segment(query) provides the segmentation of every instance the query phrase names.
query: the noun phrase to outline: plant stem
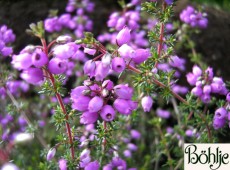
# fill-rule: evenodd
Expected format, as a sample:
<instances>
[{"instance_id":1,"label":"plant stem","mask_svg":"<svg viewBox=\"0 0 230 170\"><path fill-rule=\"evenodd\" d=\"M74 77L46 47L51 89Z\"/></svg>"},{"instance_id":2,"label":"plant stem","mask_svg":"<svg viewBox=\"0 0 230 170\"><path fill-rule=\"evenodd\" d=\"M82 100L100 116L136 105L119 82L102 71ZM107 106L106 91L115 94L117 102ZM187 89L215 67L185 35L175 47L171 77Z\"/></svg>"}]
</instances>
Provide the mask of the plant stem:
<instances>
[{"instance_id":1,"label":"plant stem","mask_svg":"<svg viewBox=\"0 0 230 170\"><path fill-rule=\"evenodd\" d=\"M13 104L14 104L17 109L18 113L19 111L23 117L26 121L28 125L32 125L31 121L30 120L27 116L25 112L21 110L21 108L17 101L10 91L9 91L7 87L4 86L4 88L8 96L11 100ZM47 148L47 145L45 141L39 134L35 133L35 136L43 147L46 148Z\"/></svg>"},{"instance_id":2,"label":"plant stem","mask_svg":"<svg viewBox=\"0 0 230 170\"><path fill-rule=\"evenodd\" d=\"M71 129L68 121L69 120L69 116L68 115L65 107L61 96L56 90L56 86L54 77L49 71L44 69L47 75L48 73L49 77L49 81L50 80L55 91L55 94L59 104L61 108L64 115L65 115L65 118L66 122L65 120L67 134L69 139L70 146L70 150L72 159L74 159L74 152L73 141ZM43 45L43 49L47 56L48 54L48 50L45 39L41 39L42 45Z\"/></svg>"},{"instance_id":3,"label":"plant stem","mask_svg":"<svg viewBox=\"0 0 230 170\"><path fill-rule=\"evenodd\" d=\"M190 104L183 98L178 94L174 92L170 89L169 89L171 94L179 100L184 103L188 105ZM164 88L168 88L168 87L153 77L152 76L152 81L157 85L160 87ZM142 72L140 70L129 65L126 65L126 67L136 73L141 74Z\"/></svg>"},{"instance_id":4,"label":"plant stem","mask_svg":"<svg viewBox=\"0 0 230 170\"><path fill-rule=\"evenodd\" d=\"M170 170L174 170L173 169L172 163L171 165L172 160L169 150L167 144L165 144L165 148L166 154L167 155L170 167ZM162 140L164 140L164 135L161 129L161 127L159 127L158 125L156 126L159 132L161 139Z\"/></svg>"},{"instance_id":5,"label":"plant stem","mask_svg":"<svg viewBox=\"0 0 230 170\"><path fill-rule=\"evenodd\" d=\"M159 41L157 49L158 58L162 57L161 56L161 53L163 45L164 32L164 28L165 26L163 22L162 22L160 26L160 34ZM166 8L166 4L167 3L163 2L162 7L162 12L164 12ZM158 60L157 62L156 60L155 66L156 68L158 64Z\"/></svg>"}]
</instances>

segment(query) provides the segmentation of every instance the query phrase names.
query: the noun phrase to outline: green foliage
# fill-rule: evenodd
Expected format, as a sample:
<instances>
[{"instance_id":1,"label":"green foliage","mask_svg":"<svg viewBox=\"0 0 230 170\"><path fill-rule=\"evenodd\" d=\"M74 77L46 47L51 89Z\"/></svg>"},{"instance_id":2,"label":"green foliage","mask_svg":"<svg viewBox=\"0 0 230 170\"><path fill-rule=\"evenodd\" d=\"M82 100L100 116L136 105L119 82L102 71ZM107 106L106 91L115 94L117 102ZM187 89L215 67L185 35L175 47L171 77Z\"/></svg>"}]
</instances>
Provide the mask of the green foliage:
<instances>
[{"instance_id":1,"label":"green foliage","mask_svg":"<svg viewBox=\"0 0 230 170\"><path fill-rule=\"evenodd\" d=\"M33 23L29 25L30 29L27 29L26 32L31 35L35 36L39 38L44 38L45 34L43 22L42 21L38 21L40 22L36 22L38 23L36 24Z\"/></svg>"}]
</instances>

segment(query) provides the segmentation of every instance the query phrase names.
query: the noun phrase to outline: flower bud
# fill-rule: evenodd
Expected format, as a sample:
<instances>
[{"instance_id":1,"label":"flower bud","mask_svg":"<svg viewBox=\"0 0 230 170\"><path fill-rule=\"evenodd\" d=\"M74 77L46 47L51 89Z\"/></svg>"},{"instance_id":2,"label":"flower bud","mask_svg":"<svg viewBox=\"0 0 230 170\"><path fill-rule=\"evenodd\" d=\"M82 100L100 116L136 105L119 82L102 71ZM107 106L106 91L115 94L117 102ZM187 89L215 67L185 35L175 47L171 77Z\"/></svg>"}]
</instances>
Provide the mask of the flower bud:
<instances>
[{"instance_id":1,"label":"flower bud","mask_svg":"<svg viewBox=\"0 0 230 170\"><path fill-rule=\"evenodd\" d=\"M50 60L48 66L49 71L54 74L61 74L65 72L67 68L67 64L66 60L63 60L59 58L54 58Z\"/></svg>"},{"instance_id":2,"label":"flower bud","mask_svg":"<svg viewBox=\"0 0 230 170\"><path fill-rule=\"evenodd\" d=\"M193 74L197 77L201 76L202 75L202 71L201 68L196 65L194 65L193 68Z\"/></svg>"},{"instance_id":3,"label":"flower bud","mask_svg":"<svg viewBox=\"0 0 230 170\"><path fill-rule=\"evenodd\" d=\"M102 97L105 97L103 98L108 97L109 93L110 92L106 89L103 89L101 92Z\"/></svg>"},{"instance_id":4,"label":"flower bud","mask_svg":"<svg viewBox=\"0 0 230 170\"><path fill-rule=\"evenodd\" d=\"M116 86L115 85L114 90L115 94L119 97L117 98L126 99L131 99L133 93L133 89L130 87L128 87L128 85L121 84Z\"/></svg>"},{"instance_id":5,"label":"flower bud","mask_svg":"<svg viewBox=\"0 0 230 170\"><path fill-rule=\"evenodd\" d=\"M54 48L53 53L55 57L62 59L67 59L73 56L79 48L79 45L77 45L73 42L71 42L66 44L60 45L58 45Z\"/></svg>"},{"instance_id":6,"label":"flower bud","mask_svg":"<svg viewBox=\"0 0 230 170\"><path fill-rule=\"evenodd\" d=\"M90 163L86 165L85 170L99 170L100 165L99 165L98 161L93 161L95 162L90 162Z\"/></svg>"},{"instance_id":7,"label":"flower bud","mask_svg":"<svg viewBox=\"0 0 230 170\"><path fill-rule=\"evenodd\" d=\"M20 70L24 69L28 69L32 64L31 54L27 53L23 53L18 55L13 55L12 60L12 62L11 62L15 68Z\"/></svg>"},{"instance_id":8,"label":"flower bud","mask_svg":"<svg viewBox=\"0 0 230 170\"><path fill-rule=\"evenodd\" d=\"M130 45L124 44L122 46L118 48L118 51L121 57L126 58L131 58L132 54L131 56L132 51L135 51L131 48L133 47L128 46Z\"/></svg>"},{"instance_id":9,"label":"flower bud","mask_svg":"<svg viewBox=\"0 0 230 170\"><path fill-rule=\"evenodd\" d=\"M132 114L131 113L132 111L127 100L121 99L116 99L113 104L114 108L120 113L126 115Z\"/></svg>"},{"instance_id":10,"label":"flower bud","mask_svg":"<svg viewBox=\"0 0 230 170\"><path fill-rule=\"evenodd\" d=\"M67 161L65 159L61 159L58 161L60 170L67 170Z\"/></svg>"},{"instance_id":11,"label":"flower bud","mask_svg":"<svg viewBox=\"0 0 230 170\"><path fill-rule=\"evenodd\" d=\"M123 58L117 57L116 57L112 59L112 68L115 72L120 73L125 70L126 64Z\"/></svg>"},{"instance_id":12,"label":"flower bud","mask_svg":"<svg viewBox=\"0 0 230 170\"><path fill-rule=\"evenodd\" d=\"M102 87L108 90L112 90L114 85L112 81L110 80L106 80L102 83Z\"/></svg>"},{"instance_id":13,"label":"flower bud","mask_svg":"<svg viewBox=\"0 0 230 170\"><path fill-rule=\"evenodd\" d=\"M202 88L198 87L194 87L191 92L193 94L198 97L201 97L202 93Z\"/></svg>"},{"instance_id":14,"label":"flower bud","mask_svg":"<svg viewBox=\"0 0 230 170\"><path fill-rule=\"evenodd\" d=\"M226 96L226 99L229 103L230 101L230 91Z\"/></svg>"},{"instance_id":15,"label":"flower bud","mask_svg":"<svg viewBox=\"0 0 230 170\"><path fill-rule=\"evenodd\" d=\"M20 77L26 81L27 82L31 84L36 85L40 83L42 81L43 81L44 78L42 70L38 68L30 68L28 69L23 71L20 75Z\"/></svg>"},{"instance_id":16,"label":"flower bud","mask_svg":"<svg viewBox=\"0 0 230 170\"><path fill-rule=\"evenodd\" d=\"M115 111L112 106L108 105L105 105L102 109L100 115L101 116L103 120L108 121L112 121L115 117Z\"/></svg>"},{"instance_id":17,"label":"flower bud","mask_svg":"<svg viewBox=\"0 0 230 170\"><path fill-rule=\"evenodd\" d=\"M102 63L100 62L99 62L96 68L95 73L95 78L97 81L101 81L108 75L110 68L109 66L104 67Z\"/></svg>"},{"instance_id":18,"label":"flower bud","mask_svg":"<svg viewBox=\"0 0 230 170\"><path fill-rule=\"evenodd\" d=\"M225 108L223 107L220 108L215 111L215 117L219 119L223 119L227 117L227 112Z\"/></svg>"},{"instance_id":19,"label":"flower bud","mask_svg":"<svg viewBox=\"0 0 230 170\"><path fill-rule=\"evenodd\" d=\"M134 129L133 128L130 132L132 138L135 139L140 139L141 135L140 132Z\"/></svg>"},{"instance_id":20,"label":"flower bud","mask_svg":"<svg viewBox=\"0 0 230 170\"><path fill-rule=\"evenodd\" d=\"M72 39L72 37L67 35L63 35L58 37L57 36L56 42L60 44L64 44L70 42Z\"/></svg>"},{"instance_id":21,"label":"flower bud","mask_svg":"<svg viewBox=\"0 0 230 170\"><path fill-rule=\"evenodd\" d=\"M121 46L121 45L129 43L130 39L131 41L131 36L130 31L128 27L124 27L121 31L120 30L116 37L116 41L119 46Z\"/></svg>"},{"instance_id":22,"label":"flower bud","mask_svg":"<svg viewBox=\"0 0 230 170\"><path fill-rule=\"evenodd\" d=\"M148 58L150 55L150 54L149 50L145 49L138 49L134 52L136 52L132 59L133 59L133 61L137 64L139 64L143 62L148 59Z\"/></svg>"},{"instance_id":23,"label":"flower bud","mask_svg":"<svg viewBox=\"0 0 230 170\"><path fill-rule=\"evenodd\" d=\"M79 97L75 99L74 97L73 101L72 108L77 110L80 111L86 111L88 108L89 103L91 99L89 98L91 97L83 96L79 96Z\"/></svg>"},{"instance_id":24,"label":"flower bud","mask_svg":"<svg viewBox=\"0 0 230 170\"><path fill-rule=\"evenodd\" d=\"M32 62L35 67L41 67L48 63L48 56L41 50L40 49L36 49L32 56Z\"/></svg>"},{"instance_id":25,"label":"flower bud","mask_svg":"<svg viewBox=\"0 0 230 170\"><path fill-rule=\"evenodd\" d=\"M97 52L96 51L95 49L85 48L84 49L84 53L91 55L93 55Z\"/></svg>"},{"instance_id":26,"label":"flower bud","mask_svg":"<svg viewBox=\"0 0 230 170\"><path fill-rule=\"evenodd\" d=\"M103 105L103 99L101 97L95 96L95 97L91 99L88 106L88 110L91 112L98 112L100 109L101 111L101 109Z\"/></svg>"},{"instance_id":27,"label":"flower bud","mask_svg":"<svg viewBox=\"0 0 230 170\"><path fill-rule=\"evenodd\" d=\"M88 112L84 112L80 117L80 123L83 124L92 124L96 122L98 118L98 113L94 112L92 112L86 111Z\"/></svg>"},{"instance_id":28,"label":"flower bud","mask_svg":"<svg viewBox=\"0 0 230 170\"><path fill-rule=\"evenodd\" d=\"M52 160L56 153L56 148L51 148L48 152L47 156L46 160L47 158L47 162L48 161Z\"/></svg>"},{"instance_id":29,"label":"flower bud","mask_svg":"<svg viewBox=\"0 0 230 170\"><path fill-rule=\"evenodd\" d=\"M164 118L166 119L170 117L170 112L166 110L158 109L157 109L156 113L159 117Z\"/></svg>"},{"instance_id":30,"label":"flower bud","mask_svg":"<svg viewBox=\"0 0 230 170\"><path fill-rule=\"evenodd\" d=\"M143 108L144 112L149 112L151 110L153 103L153 101L151 97L150 96L146 96L142 98L141 104Z\"/></svg>"},{"instance_id":31,"label":"flower bud","mask_svg":"<svg viewBox=\"0 0 230 170\"><path fill-rule=\"evenodd\" d=\"M190 85L195 85L197 80L197 78L194 74L190 73L189 72L186 76L187 80Z\"/></svg>"},{"instance_id":32,"label":"flower bud","mask_svg":"<svg viewBox=\"0 0 230 170\"><path fill-rule=\"evenodd\" d=\"M221 128L224 127L224 126L226 122L226 120L225 119L221 119L214 117L213 122L213 126L215 130L216 128L216 130Z\"/></svg>"},{"instance_id":33,"label":"flower bud","mask_svg":"<svg viewBox=\"0 0 230 170\"><path fill-rule=\"evenodd\" d=\"M102 60L101 61L103 66L105 67L110 65L111 61L111 54L110 53L106 53L102 58Z\"/></svg>"}]
</instances>

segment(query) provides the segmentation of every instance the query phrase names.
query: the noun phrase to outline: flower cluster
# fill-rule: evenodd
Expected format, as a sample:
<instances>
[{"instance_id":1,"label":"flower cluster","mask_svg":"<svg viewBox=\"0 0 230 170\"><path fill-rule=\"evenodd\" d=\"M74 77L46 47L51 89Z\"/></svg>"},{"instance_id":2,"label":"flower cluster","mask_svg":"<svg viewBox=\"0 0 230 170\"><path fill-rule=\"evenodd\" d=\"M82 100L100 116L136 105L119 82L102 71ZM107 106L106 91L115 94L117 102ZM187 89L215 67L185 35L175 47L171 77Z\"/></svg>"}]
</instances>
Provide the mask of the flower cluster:
<instances>
[{"instance_id":1,"label":"flower cluster","mask_svg":"<svg viewBox=\"0 0 230 170\"><path fill-rule=\"evenodd\" d=\"M69 1L66 8L67 13L60 15L62 16L56 17L58 16L48 18L44 21L45 25L45 29L46 31L51 33L54 32L59 32L65 28L69 29L74 31L75 36L79 38L83 37L84 30L85 31L91 31L93 27L93 23L87 15L85 15L85 12L92 12L94 7L94 3L90 2L89 0L85 0L81 2L76 2L76 0L69 0ZM71 12L73 12L76 11L76 14L73 16L72 17Z\"/></svg>"},{"instance_id":2,"label":"flower cluster","mask_svg":"<svg viewBox=\"0 0 230 170\"><path fill-rule=\"evenodd\" d=\"M230 93L227 93L226 98L226 105L223 106L219 108L215 111L215 114L213 120L213 125L214 129L218 129L224 127L227 121L229 122L230 120L230 111L229 107L230 99ZM230 127L230 122L229 125Z\"/></svg>"},{"instance_id":3,"label":"flower cluster","mask_svg":"<svg viewBox=\"0 0 230 170\"><path fill-rule=\"evenodd\" d=\"M192 27L206 28L208 24L208 19L206 17L207 14L206 13L202 13L195 10L192 6L188 6L187 8L183 10L180 14L180 17L181 21L185 22L185 23L190 25Z\"/></svg>"},{"instance_id":4,"label":"flower cluster","mask_svg":"<svg viewBox=\"0 0 230 170\"><path fill-rule=\"evenodd\" d=\"M205 103L209 103L211 100L211 93L217 94L226 95L228 91L225 84L222 79L223 78L218 77L214 77L213 70L213 69L209 67L203 72L201 68L199 66L195 65L194 67L193 65L193 71L187 74L187 80L190 85L195 85L195 87L191 90L192 94L198 97Z\"/></svg>"},{"instance_id":5,"label":"flower cluster","mask_svg":"<svg viewBox=\"0 0 230 170\"><path fill-rule=\"evenodd\" d=\"M13 29L8 29L6 25L2 25L1 27L0 25L0 55L4 56L8 56L13 53L13 51L12 47L8 46L9 43L11 43L15 41L15 37L16 37L12 30Z\"/></svg>"},{"instance_id":6,"label":"flower cluster","mask_svg":"<svg viewBox=\"0 0 230 170\"><path fill-rule=\"evenodd\" d=\"M89 80L84 81L84 86L77 87L71 91L71 98L73 103L72 106L73 109L83 112L81 116L80 122L83 124L91 124L96 122L99 116L105 121L113 121L116 115L116 111L124 115L128 115L132 113L137 107L137 103L131 99L133 93L133 89L127 85L122 84L114 86L112 81L106 80L101 84L96 84L98 83Z\"/></svg>"},{"instance_id":7,"label":"flower cluster","mask_svg":"<svg viewBox=\"0 0 230 170\"><path fill-rule=\"evenodd\" d=\"M74 64L70 62L69 61L70 58L76 58L78 59L80 57L74 57L79 54L79 46L72 42L68 42L63 44L58 43L52 50L52 54L54 57L49 60L49 59L46 53L41 49L31 45L26 47L17 55L13 55L12 59L12 63L15 68L19 70L23 70L20 76L23 79L27 82L31 84L37 85L41 83L44 79L44 75L42 69L47 67L51 74L61 74L67 71L68 71L68 67L72 68L70 67ZM57 37L57 42L59 42L60 36L58 39Z\"/></svg>"},{"instance_id":8,"label":"flower cluster","mask_svg":"<svg viewBox=\"0 0 230 170\"><path fill-rule=\"evenodd\" d=\"M9 90L11 94L15 96L19 96L20 94L20 92L24 92L24 93L28 91L29 90L29 86L26 82L19 80L14 80L16 81L10 80L6 82L6 88L6 89L3 87L0 87L0 98L4 99L6 95L6 90L7 89Z\"/></svg>"}]
</instances>

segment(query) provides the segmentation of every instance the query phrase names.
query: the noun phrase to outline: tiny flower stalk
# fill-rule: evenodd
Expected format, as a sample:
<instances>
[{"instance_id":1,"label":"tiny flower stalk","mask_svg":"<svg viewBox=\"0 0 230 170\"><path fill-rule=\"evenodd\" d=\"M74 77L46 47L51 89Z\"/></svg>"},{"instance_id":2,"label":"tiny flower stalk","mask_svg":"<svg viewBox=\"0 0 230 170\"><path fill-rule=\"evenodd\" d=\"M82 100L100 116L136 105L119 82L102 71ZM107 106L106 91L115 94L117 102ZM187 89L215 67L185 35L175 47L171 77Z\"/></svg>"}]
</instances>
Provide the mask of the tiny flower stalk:
<instances>
[{"instance_id":1,"label":"tiny flower stalk","mask_svg":"<svg viewBox=\"0 0 230 170\"><path fill-rule=\"evenodd\" d=\"M65 106L63 102L63 100L61 96L56 90L56 86L54 77L52 73L51 73L47 70L43 69L48 76L49 80L50 80L55 91L55 94L59 104L61 108L64 115L65 115L66 123L65 121L66 125L66 129L69 140L71 155L72 159L76 158L75 157L74 154L73 139L71 130L70 125L68 122L69 118L69 117L66 110ZM48 48L46 42L46 40L42 38L41 40L43 47L43 49L46 55L48 56Z\"/></svg>"}]
</instances>

